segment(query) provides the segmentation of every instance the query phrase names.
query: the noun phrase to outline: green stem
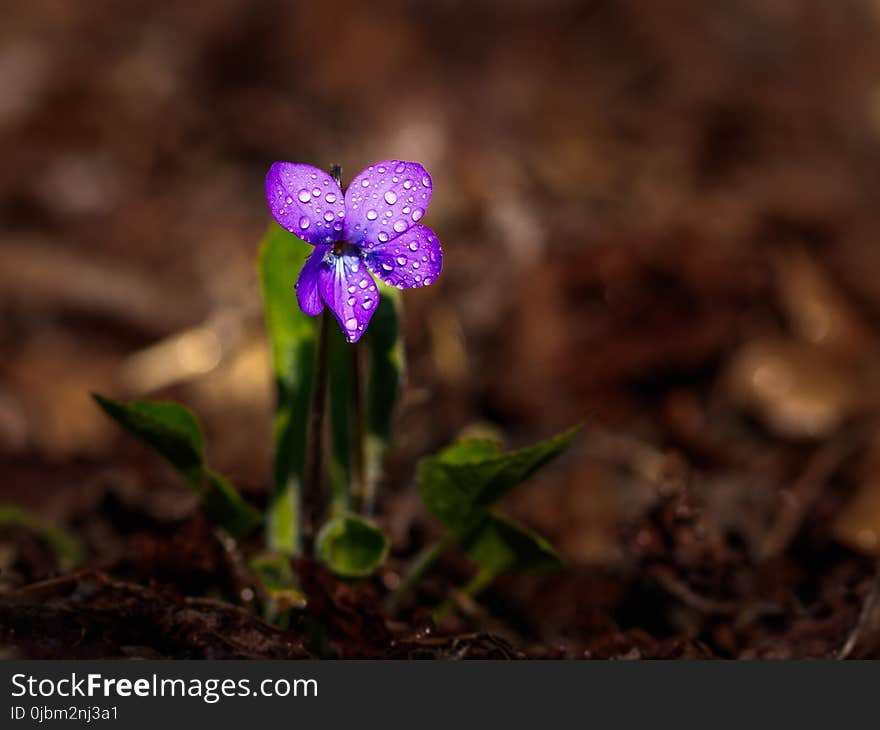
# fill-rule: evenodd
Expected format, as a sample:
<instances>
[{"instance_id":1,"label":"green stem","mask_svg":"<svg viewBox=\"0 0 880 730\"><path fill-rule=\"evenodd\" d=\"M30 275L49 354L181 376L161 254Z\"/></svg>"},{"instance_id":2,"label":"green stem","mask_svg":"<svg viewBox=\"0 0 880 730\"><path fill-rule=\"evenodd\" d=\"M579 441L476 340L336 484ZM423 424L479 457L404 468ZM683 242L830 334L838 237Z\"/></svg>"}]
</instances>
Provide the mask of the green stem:
<instances>
[{"instance_id":1,"label":"green stem","mask_svg":"<svg viewBox=\"0 0 880 730\"><path fill-rule=\"evenodd\" d=\"M363 360L360 346L356 344L352 348L352 411L352 500L354 511L359 513L366 514L370 508L366 487L365 472L365 438L366 434L365 423L363 376Z\"/></svg>"},{"instance_id":2,"label":"green stem","mask_svg":"<svg viewBox=\"0 0 880 730\"><path fill-rule=\"evenodd\" d=\"M455 541L452 533L447 533L442 539L424 549L413 562L408 572L397 587L389 597L387 604L387 610L392 615L397 612L403 599L408 595L423 576Z\"/></svg>"},{"instance_id":3,"label":"green stem","mask_svg":"<svg viewBox=\"0 0 880 730\"><path fill-rule=\"evenodd\" d=\"M497 576L497 572L493 571L480 569L460 590L460 593L473 598L488 587ZM432 614L434 621L438 623L445 618L455 609L456 605L452 598L448 598L435 609Z\"/></svg>"},{"instance_id":4,"label":"green stem","mask_svg":"<svg viewBox=\"0 0 880 730\"><path fill-rule=\"evenodd\" d=\"M307 467L303 493L304 550L306 555L313 554L314 540L322 514L323 494L323 428L327 397L327 345L329 322L328 314L324 312L319 315L314 388L310 412L308 442Z\"/></svg>"}]
</instances>

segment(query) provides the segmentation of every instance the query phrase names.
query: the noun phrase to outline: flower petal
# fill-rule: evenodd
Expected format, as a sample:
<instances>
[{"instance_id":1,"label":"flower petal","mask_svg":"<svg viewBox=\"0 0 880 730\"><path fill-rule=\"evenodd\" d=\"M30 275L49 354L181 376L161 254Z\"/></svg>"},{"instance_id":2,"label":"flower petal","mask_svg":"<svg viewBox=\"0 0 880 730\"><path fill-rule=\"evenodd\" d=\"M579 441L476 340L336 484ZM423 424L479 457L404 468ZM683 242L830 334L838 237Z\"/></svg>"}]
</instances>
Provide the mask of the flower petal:
<instances>
[{"instance_id":1,"label":"flower petal","mask_svg":"<svg viewBox=\"0 0 880 730\"><path fill-rule=\"evenodd\" d=\"M296 286L297 300L302 311L311 316L316 316L323 311L324 305L319 292L319 281L318 276L326 255L332 247L328 245L316 246L314 251L307 260L300 272Z\"/></svg>"},{"instance_id":2,"label":"flower petal","mask_svg":"<svg viewBox=\"0 0 880 730\"><path fill-rule=\"evenodd\" d=\"M367 268L356 253L347 253L340 256L333 256L331 263L320 267L318 277L321 297L333 313L348 341L354 343L359 339L365 330L378 304L379 294L375 283Z\"/></svg>"},{"instance_id":3,"label":"flower petal","mask_svg":"<svg viewBox=\"0 0 880 730\"><path fill-rule=\"evenodd\" d=\"M383 281L387 284L401 288L412 288L430 285L439 275L442 268L442 251L439 241L431 229L417 225L400 235L394 240L371 247L365 254L365 259L370 269Z\"/></svg>"},{"instance_id":4,"label":"flower petal","mask_svg":"<svg viewBox=\"0 0 880 730\"><path fill-rule=\"evenodd\" d=\"M346 192L345 240L357 246L367 246L392 240L413 226L424 214L432 195L432 181L424 167L419 163L396 160L388 160L369 166L354 178Z\"/></svg>"},{"instance_id":5,"label":"flower petal","mask_svg":"<svg viewBox=\"0 0 880 730\"><path fill-rule=\"evenodd\" d=\"M339 186L328 173L309 165L286 162L275 162L268 171L265 184L267 201L272 214L281 226L312 245L331 243L342 239L343 223L345 215L345 202Z\"/></svg>"}]
</instances>

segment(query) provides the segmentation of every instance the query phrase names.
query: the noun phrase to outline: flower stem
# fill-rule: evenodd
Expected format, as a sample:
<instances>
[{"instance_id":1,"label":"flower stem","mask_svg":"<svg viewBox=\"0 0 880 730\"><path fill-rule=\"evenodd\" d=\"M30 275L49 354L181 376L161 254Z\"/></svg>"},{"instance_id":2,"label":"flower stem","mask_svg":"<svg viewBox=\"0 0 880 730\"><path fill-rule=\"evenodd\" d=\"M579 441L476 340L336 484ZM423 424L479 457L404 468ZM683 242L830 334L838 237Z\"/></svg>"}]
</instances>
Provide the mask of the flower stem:
<instances>
[{"instance_id":1,"label":"flower stem","mask_svg":"<svg viewBox=\"0 0 880 730\"><path fill-rule=\"evenodd\" d=\"M323 492L323 428L327 397L327 345L329 322L329 315L325 312L319 315L317 331L315 376L309 422L307 467L303 498L304 522L304 549L306 556L314 553L314 540L322 514Z\"/></svg>"},{"instance_id":2,"label":"flower stem","mask_svg":"<svg viewBox=\"0 0 880 730\"><path fill-rule=\"evenodd\" d=\"M388 612L392 615L397 612L403 599L407 596L423 576L455 541L453 533L447 533L443 538L423 550L411 565L410 569L401 582L388 598L387 607Z\"/></svg>"},{"instance_id":3,"label":"flower stem","mask_svg":"<svg viewBox=\"0 0 880 730\"><path fill-rule=\"evenodd\" d=\"M365 472L365 439L366 433L365 422L362 348L356 344L352 348L352 361L351 365L352 375L352 478L352 500L354 511L366 514L369 507L367 502Z\"/></svg>"}]
</instances>

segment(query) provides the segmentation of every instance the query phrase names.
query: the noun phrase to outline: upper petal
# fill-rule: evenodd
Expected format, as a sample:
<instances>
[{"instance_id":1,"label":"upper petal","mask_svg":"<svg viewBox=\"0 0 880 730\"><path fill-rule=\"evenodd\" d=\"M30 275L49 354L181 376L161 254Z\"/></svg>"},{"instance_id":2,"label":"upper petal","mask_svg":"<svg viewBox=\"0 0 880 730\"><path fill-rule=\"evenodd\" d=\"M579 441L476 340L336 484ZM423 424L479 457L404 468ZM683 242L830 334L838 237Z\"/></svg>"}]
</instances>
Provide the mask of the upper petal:
<instances>
[{"instance_id":1,"label":"upper petal","mask_svg":"<svg viewBox=\"0 0 880 730\"><path fill-rule=\"evenodd\" d=\"M274 162L266 175L266 197L271 212L280 225L312 245L331 243L342 239L343 223L345 215L345 202L339 186L329 174L318 168L304 164L285 162Z\"/></svg>"},{"instance_id":2,"label":"upper petal","mask_svg":"<svg viewBox=\"0 0 880 730\"><path fill-rule=\"evenodd\" d=\"M378 304L379 296L376 285L369 272L357 254L348 253L344 255L333 256L330 263L319 268L318 275L320 293L322 298L334 315L348 341L354 343L363 335Z\"/></svg>"},{"instance_id":3,"label":"upper petal","mask_svg":"<svg viewBox=\"0 0 880 730\"><path fill-rule=\"evenodd\" d=\"M436 235L428 227L416 225L393 240L370 248L365 254L365 259L370 269L387 284L401 288L409 288L427 286L439 277L442 267L442 250Z\"/></svg>"},{"instance_id":4,"label":"upper petal","mask_svg":"<svg viewBox=\"0 0 880 730\"><path fill-rule=\"evenodd\" d=\"M318 245L307 260L300 272L296 286L297 300L302 311L311 316L316 316L323 311L324 305L320 295L318 276L320 268L328 265L324 263L324 259L331 247L327 245Z\"/></svg>"},{"instance_id":5,"label":"upper petal","mask_svg":"<svg viewBox=\"0 0 880 730\"><path fill-rule=\"evenodd\" d=\"M366 246L390 241L413 226L424 214L432 195L432 181L424 167L420 163L395 160L387 160L369 166L353 179L346 192L345 240L355 245Z\"/></svg>"}]
</instances>

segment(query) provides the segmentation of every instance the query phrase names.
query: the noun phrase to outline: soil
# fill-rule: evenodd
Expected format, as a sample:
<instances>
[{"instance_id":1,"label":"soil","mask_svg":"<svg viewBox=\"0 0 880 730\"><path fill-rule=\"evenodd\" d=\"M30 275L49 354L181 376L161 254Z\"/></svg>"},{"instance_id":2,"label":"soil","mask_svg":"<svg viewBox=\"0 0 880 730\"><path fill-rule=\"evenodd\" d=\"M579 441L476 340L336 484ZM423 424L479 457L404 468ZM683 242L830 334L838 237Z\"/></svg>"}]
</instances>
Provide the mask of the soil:
<instances>
[{"instance_id":1,"label":"soil","mask_svg":"<svg viewBox=\"0 0 880 730\"><path fill-rule=\"evenodd\" d=\"M23 506L74 534L86 548L85 562L71 567L32 528L0 525L0 647L4 655L45 658L300 658L313 656L448 659L879 658L880 648L880 210L880 12L875 1L749 0L735 3L614 1L487 3L121 3L19 3L6 10L0 42L0 502ZM445 245L444 273L432 287L405 295L408 376L376 517L394 543L388 562L372 580L340 581L308 559L293 563L309 607L275 623L265 620L265 596L246 564L261 548L258 534L237 544L212 528L175 474L105 421L87 392L183 400L203 418L210 466L228 475L259 508L269 483L272 390L253 260L268 219L262 192L264 171L275 158L343 166L346 178L374 160L393 157L422 160L436 183L426 220ZM453 550L428 574L394 617L383 606L413 557L440 532L418 501L413 482L416 461L463 433L497 434L512 448L549 436L587 417L590 424L572 449L510 496L501 509L545 535L566 562L559 572L503 576L475 601L457 591L473 573L467 559ZM430 610L451 597L457 610L436 626Z\"/></svg>"}]
</instances>

